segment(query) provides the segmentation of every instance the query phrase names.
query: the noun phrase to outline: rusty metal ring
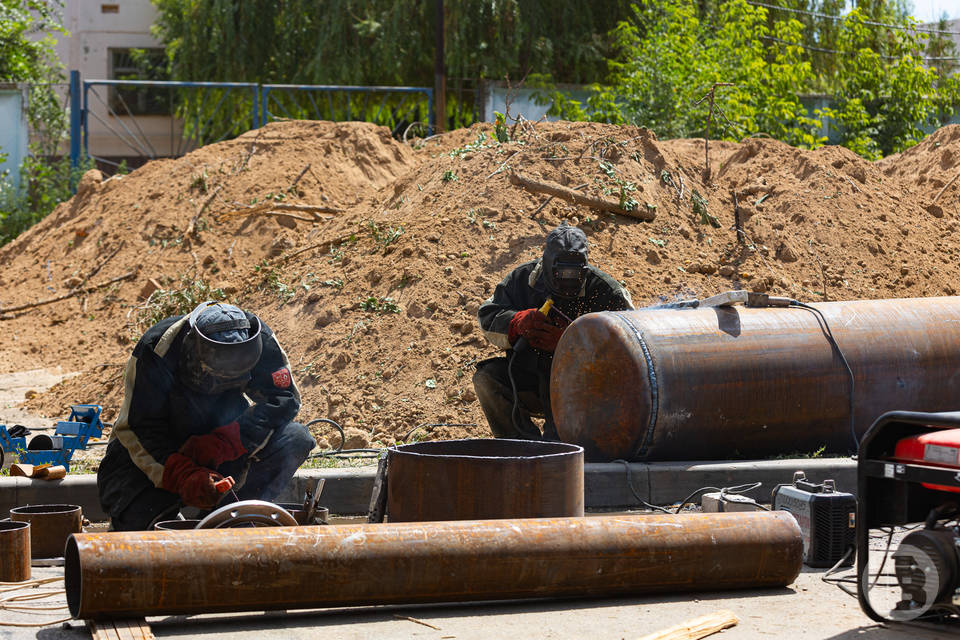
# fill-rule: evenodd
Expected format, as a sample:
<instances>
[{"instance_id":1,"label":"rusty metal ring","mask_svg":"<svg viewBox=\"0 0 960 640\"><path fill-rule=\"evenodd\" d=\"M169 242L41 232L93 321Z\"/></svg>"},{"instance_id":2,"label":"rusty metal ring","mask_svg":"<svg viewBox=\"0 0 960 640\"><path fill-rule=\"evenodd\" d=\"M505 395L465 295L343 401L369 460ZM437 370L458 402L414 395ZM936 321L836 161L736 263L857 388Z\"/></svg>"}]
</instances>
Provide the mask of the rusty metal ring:
<instances>
[{"instance_id":1,"label":"rusty metal ring","mask_svg":"<svg viewBox=\"0 0 960 640\"><path fill-rule=\"evenodd\" d=\"M246 500L228 504L213 511L199 522L195 528L200 529L231 528L249 524L256 527L277 526L296 526L297 522L291 514L277 504L259 500Z\"/></svg>"}]
</instances>

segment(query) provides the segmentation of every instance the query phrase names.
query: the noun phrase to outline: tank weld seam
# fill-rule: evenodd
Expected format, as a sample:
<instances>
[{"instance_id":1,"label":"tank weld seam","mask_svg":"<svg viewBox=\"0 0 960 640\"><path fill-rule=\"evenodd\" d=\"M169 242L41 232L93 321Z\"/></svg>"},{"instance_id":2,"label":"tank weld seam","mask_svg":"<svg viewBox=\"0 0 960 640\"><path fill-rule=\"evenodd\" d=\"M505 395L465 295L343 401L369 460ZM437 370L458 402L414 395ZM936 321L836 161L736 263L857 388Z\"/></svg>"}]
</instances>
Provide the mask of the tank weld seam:
<instances>
[{"instance_id":1,"label":"tank weld seam","mask_svg":"<svg viewBox=\"0 0 960 640\"><path fill-rule=\"evenodd\" d=\"M638 328L623 313L615 312L613 313L629 326L637 340L646 361L651 392L651 405L650 415L646 432L638 448L632 458L636 459L646 455L650 443L652 439L658 416L659 391L657 377L650 352L646 343Z\"/></svg>"}]
</instances>

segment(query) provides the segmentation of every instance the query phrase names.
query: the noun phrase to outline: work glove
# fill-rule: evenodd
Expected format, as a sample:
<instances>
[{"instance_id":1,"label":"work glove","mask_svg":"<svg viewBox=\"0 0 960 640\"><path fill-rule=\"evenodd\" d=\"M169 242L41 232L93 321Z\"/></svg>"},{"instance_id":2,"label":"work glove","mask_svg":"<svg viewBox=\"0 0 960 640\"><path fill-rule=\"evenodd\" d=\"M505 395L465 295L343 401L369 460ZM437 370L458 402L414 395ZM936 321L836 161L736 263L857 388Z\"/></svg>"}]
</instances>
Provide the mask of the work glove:
<instances>
[{"instance_id":1,"label":"work glove","mask_svg":"<svg viewBox=\"0 0 960 640\"><path fill-rule=\"evenodd\" d=\"M543 322L526 333L526 337L531 346L542 351L553 352L555 349L564 329L556 326L547 321ZM537 315L543 317L539 313Z\"/></svg>"},{"instance_id":2,"label":"work glove","mask_svg":"<svg viewBox=\"0 0 960 640\"><path fill-rule=\"evenodd\" d=\"M223 487L224 477L212 470L195 464L191 459L180 453L173 453L168 457L164 466L161 488L179 495L184 505L205 509L214 508L222 495L217 486Z\"/></svg>"},{"instance_id":3,"label":"work glove","mask_svg":"<svg viewBox=\"0 0 960 640\"><path fill-rule=\"evenodd\" d=\"M544 316L535 308L518 311L514 314L510 321L508 329L508 338L511 345L515 344L520 337L526 337L529 332L535 327L543 324L546 320Z\"/></svg>"},{"instance_id":4,"label":"work glove","mask_svg":"<svg viewBox=\"0 0 960 640\"><path fill-rule=\"evenodd\" d=\"M248 452L241 442L240 433L240 427L238 421L234 421L216 428L208 434L193 436L187 439L180 449L180 453L189 458L199 465L214 468L218 467L225 462L234 460Z\"/></svg>"}]
</instances>

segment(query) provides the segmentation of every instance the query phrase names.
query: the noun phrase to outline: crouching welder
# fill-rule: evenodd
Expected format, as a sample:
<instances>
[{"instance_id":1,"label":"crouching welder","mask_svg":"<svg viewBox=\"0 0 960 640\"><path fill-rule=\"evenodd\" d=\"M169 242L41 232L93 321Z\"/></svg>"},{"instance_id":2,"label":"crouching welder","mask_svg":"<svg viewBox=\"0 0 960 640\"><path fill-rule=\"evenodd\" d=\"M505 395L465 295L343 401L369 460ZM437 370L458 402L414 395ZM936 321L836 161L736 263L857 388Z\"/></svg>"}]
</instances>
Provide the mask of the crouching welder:
<instances>
[{"instance_id":1,"label":"crouching welder","mask_svg":"<svg viewBox=\"0 0 960 640\"><path fill-rule=\"evenodd\" d=\"M485 336L492 344L507 350L507 356L487 359L479 363L473 379L475 390L492 432L498 438L558 440L550 405L550 372L555 348L564 329L576 318L590 312L625 310L634 308L628 292L611 276L588 264L586 235L581 229L563 223L548 234L542 258L519 265L498 284L493 294L479 309L478 319ZM531 415L544 415L543 434L531 419Z\"/></svg>"},{"instance_id":2,"label":"crouching welder","mask_svg":"<svg viewBox=\"0 0 960 640\"><path fill-rule=\"evenodd\" d=\"M254 315L229 304L206 302L196 307L189 315L166 318L149 329L138 342L126 366L123 403L98 472L98 488L102 507L111 517L111 527L117 530L147 530L153 522L174 518L183 505L209 510L216 505L232 484L238 499L275 500L316 443L305 426L293 421L300 408L300 394L290 372L289 362L272 331Z\"/></svg>"}]
</instances>

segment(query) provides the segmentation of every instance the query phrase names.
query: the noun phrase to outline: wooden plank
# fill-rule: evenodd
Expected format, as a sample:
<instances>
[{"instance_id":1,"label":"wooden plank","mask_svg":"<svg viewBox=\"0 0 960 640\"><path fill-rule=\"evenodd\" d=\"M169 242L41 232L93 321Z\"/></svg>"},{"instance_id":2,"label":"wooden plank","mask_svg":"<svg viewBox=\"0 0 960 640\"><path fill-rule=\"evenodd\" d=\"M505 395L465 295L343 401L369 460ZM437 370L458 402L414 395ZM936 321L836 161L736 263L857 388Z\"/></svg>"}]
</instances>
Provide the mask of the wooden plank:
<instances>
[{"instance_id":1,"label":"wooden plank","mask_svg":"<svg viewBox=\"0 0 960 640\"><path fill-rule=\"evenodd\" d=\"M644 636L638 640L698 640L738 624L739 620L733 612L728 610L719 610L710 614L689 620L669 628Z\"/></svg>"},{"instance_id":2,"label":"wooden plank","mask_svg":"<svg viewBox=\"0 0 960 640\"><path fill-rule=\"evenodd\" d=\"M155 636L145 619L113 620L96 621L88 620L87 625L93 640L155 640Z\"/></svg>"}]
</instances>

